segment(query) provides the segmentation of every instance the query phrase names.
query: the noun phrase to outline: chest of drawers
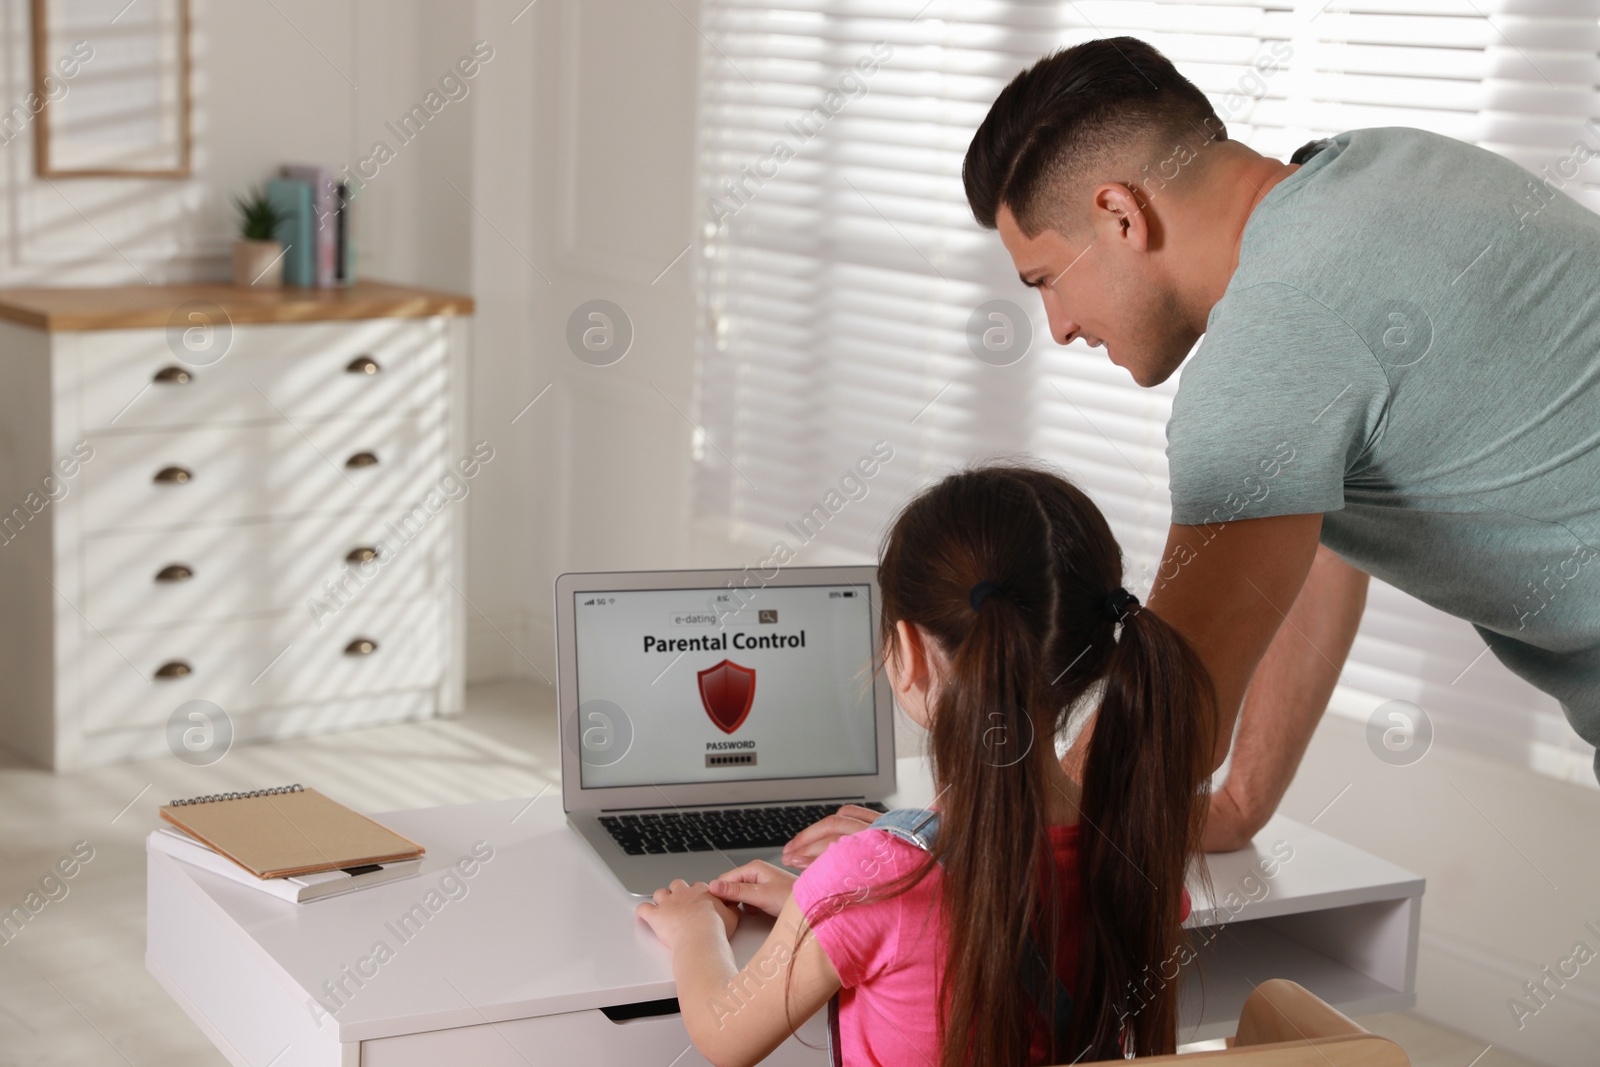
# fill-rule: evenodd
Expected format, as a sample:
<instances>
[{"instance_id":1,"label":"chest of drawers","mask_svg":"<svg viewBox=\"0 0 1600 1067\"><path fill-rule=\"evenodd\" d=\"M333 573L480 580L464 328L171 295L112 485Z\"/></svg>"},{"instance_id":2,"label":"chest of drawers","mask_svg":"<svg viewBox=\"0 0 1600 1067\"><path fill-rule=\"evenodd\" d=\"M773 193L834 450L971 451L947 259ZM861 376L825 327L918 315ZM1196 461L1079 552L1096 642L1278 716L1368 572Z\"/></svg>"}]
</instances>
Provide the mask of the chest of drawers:
<instances>
[{"instance_id":1,"label":"chest of drawers","mask_svg":"<svg viewBox=\"0 0 1600 1067\"><path fill-rule=\"evenodd\" d=\"M221 754L212 747L455 712L461 709L464 665L464 500L494 448L466 440L464 383L471 299L369 281L345 290L242 291L220 285L0 292L0 711L0 744L57 771L171 753L201 764Z\"/></svg>"}]
</instances>

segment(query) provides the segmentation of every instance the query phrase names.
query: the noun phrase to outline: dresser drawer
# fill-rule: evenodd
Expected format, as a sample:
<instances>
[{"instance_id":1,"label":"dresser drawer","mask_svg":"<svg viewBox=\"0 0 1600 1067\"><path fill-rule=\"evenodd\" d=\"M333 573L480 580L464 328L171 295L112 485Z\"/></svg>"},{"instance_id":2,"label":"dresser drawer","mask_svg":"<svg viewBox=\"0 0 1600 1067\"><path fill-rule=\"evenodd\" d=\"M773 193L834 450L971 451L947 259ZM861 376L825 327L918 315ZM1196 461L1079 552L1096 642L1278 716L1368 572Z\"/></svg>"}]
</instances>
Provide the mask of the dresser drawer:
<instances>
[{"instance_id":1,"label":"dresser drawer","mask_svg":"<svg viewBox=\"0 0 1600 1067\"><path fill-rule=\"evenodd\" d=\"M287 704L307 704L438 685L441 677L444 651L441 606L436 597L370 604L358 600L333 615L315 621L306 615L107 634L81 643L81 690L86 696L80 717L85 732L162 727L181 704L194 699L208 700L230 713Z\"/></svg>"},{"instance_id":2,"label":"dresser drawer","mask_svg":"<svg viewBox=\"0 0 1600 1067\"><path fill-rule=\"evenodd\" d=\"M85 483L80 498L85 531L173 526L204 521L251 519L415 503L444 475L442 449L445 429L438 415L413 413L356 420L345 419L164 432L105 435L94 439L95 459L83 467Z\"/></svg>"},{"instance_id":3,"label":"dresser drawer","mask_svg":"<svg viewBox=\"0 0 1600 1067\"><path fill-rule=\"evenodd\" d=\"M85 538L83 560L84 616L80 630L87 638L98 630L158 626L297 612L310 621L348 601L375 602L425 594L437 581L441 536L446 524L428 513L402 513L399 507L378 511L265 522L180 528L172 530L103 533Z\"/></svg>"},{"instance_id":4,"label":"dresser drawer","mask_svg":"<svg viewBox=\"0 0 1600 1067\"><path fill-rule=\"evenodd\" d=\"M332 415L392 412L440 403L446 394L446 333L443 319L381 319L360 321L235 326L227 353L214 362L183 349L182 333L157 329L100 331L80 335L81 413L85 432L290 418L295 421Z\"/></svg>"}]
</instances>

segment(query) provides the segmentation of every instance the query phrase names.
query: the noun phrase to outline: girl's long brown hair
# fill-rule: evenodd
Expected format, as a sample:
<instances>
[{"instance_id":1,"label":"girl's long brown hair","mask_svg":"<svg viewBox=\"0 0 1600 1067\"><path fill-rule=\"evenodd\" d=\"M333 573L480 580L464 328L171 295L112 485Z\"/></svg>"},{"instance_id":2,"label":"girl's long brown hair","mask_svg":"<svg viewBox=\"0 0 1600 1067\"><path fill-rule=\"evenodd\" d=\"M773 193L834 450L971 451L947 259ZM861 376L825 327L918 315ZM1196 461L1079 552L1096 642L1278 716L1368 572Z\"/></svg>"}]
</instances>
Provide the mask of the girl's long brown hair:
<instances>
[{"instance_id":1,"label":"girl's long brown hair","mask_svg":"<svg viewBox=\"0 0 1600 1067\"><path fill-rule=\"evenodd\" d=\"M1203 666L1179 634L1149 610L1137 609L1118 622L1105 608L1122 579L1121 552L1100 510L1068 480L1046 469L1006 463L963 470L926 489L900 512L880 553L881 619L885 658L895 655L896 621L922 626L941 660L931 723L931 761L944 820L933 857L884 895L898 895L939 862L948 953L936 1007L942 1020L940 1067L1014 1067L1028 1062L1032 1036L1049 1027L1021 987L1026 939L1032 934L1053 974L1059 924L1046 816L1056 738L1076 712L1092 712L1091 691L1102 689L1081 785L1078 892L1084 922L1068 1048L1052 1048L1051 1063L1170 1053L1176 1048L1176 983L1135 981L1163 971L1181 944L1181 893L1189 861L1199 851L1216 720L1212 686ZM999 587L974 609L968 597L983 580Z\"/></svg>"}]
</instances>

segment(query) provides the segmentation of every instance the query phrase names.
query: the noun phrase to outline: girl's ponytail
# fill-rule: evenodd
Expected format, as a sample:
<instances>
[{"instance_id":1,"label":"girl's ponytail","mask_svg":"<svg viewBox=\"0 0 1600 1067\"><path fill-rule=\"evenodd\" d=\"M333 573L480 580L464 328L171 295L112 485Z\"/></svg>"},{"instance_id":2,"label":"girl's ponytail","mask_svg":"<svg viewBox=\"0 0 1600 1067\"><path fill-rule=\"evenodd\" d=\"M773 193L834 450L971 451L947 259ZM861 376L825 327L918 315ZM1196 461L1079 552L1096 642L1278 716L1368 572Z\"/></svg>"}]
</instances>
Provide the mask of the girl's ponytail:
<instances>
[{"instance_id":1,"label":"girl's ponytail","mask_svg":"<svg viewBox=\"0 0 1600 1067\"><path fill-rule=\"evenodd\" d=\"M1000 1067L1027 1064L1035 1018L1021 998L1017 978L1027 964L1024 947L1039 925L1039 880L1046 784L1043 760L1053 758L1053 745L1035 743L1049 728L1038 720L1040 703L1036 679L1041 648L1025 617L1040 594L1020 583L985 580L974 586L968 602L974 616L966 635L950 657L949 672L933 713L930 748L935 780L942 785L941 806L961 816L944 821L934 854L941 866L947 940L940 1067ZM1005 906L995 907L996 887L1004 887ZM981 596L986 584L999 595ZM1045 942L1054 946L1054 926Z\"/></svg>"},{"instance_id":2,"label":"girl's ponytail","mask_svg":"<svg viewBox=\"0 0 1600 1067\"><path fill-rule=\"evenodd\" d=\"M1108 666L1100 708L1093 725L1082 781L1080 867L1085 934L1080 955L1078 989L1084 993L1074 1018L1074 1048L1090 1047L1086 1060L1175 1053L1178 951L1182 944L1181 895L1189 859L1200 850L1217 720L1213 687L1203 664L1179 632L1120 588L1107 598L1107 637L1118 614L1123 624Z\"/></svg>"}]
</instances>

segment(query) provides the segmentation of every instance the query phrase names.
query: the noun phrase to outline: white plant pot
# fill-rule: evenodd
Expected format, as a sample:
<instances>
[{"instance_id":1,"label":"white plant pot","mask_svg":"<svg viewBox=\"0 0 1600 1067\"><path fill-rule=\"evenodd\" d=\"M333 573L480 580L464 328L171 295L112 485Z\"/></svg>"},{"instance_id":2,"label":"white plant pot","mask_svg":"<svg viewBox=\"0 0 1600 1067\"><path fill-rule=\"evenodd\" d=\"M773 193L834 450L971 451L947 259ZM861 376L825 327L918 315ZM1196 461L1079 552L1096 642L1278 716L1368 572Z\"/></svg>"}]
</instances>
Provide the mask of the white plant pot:
<instances>
[{"instance_id":1,"label":"white plant pot","mask_svg":"<svg viewBox=\"0 0 1600 1067\"><path fill-rule=\"evenodd\" d=\"M283 274L283 246L278 240L236 240L232 247L232 280L234 285L244 287L270 288L281 287Z\"/></svg>"}]
</instances>

